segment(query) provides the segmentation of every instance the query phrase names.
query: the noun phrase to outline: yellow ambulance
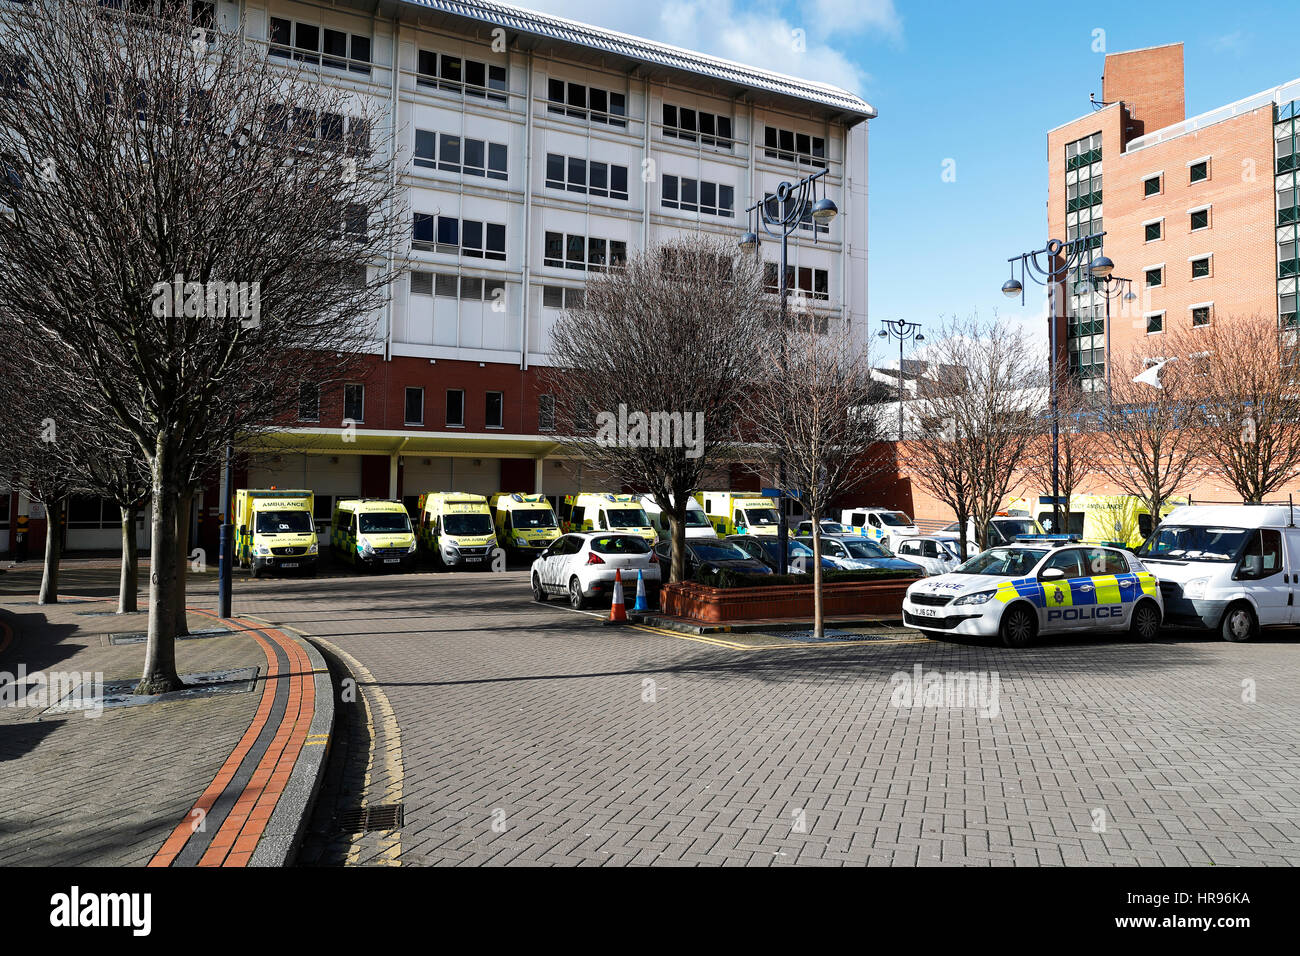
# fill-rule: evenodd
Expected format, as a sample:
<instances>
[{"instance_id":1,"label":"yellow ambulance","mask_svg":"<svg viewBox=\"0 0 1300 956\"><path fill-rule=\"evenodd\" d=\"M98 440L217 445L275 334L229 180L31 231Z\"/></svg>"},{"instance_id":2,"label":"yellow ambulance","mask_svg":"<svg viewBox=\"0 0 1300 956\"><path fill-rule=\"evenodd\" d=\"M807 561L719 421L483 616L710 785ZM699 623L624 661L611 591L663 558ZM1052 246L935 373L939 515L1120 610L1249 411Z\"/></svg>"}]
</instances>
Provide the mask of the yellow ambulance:
<instances>
[{"instance_id":1,"label":"yellow ambulance","mask_svg":"<svg viewBox=\"0 0 1300 956\"><path fill-rule=\"evenodd\" d=\"M777 536L779 517L775 504L776 499L764 497L755 492L705 491L696 494L719 537L735 534L752 534L762 536Z\"/></svg>"},{"instance_id":2,"label":"yellow ambulance","mask_svg":"<svg viewBox=\"0 0 1300 956\"><path fill-rule=\"evenodd\" d=\"M509 551L522 556L536 557L561 535L557 518L547 498L542 494L509 493L499 492L489 498L489 505L493 514L498 541Z\"/></svg>"},{"instance_id":3,"label":"yellow ambulance","mask_svg":"<svg viewBox=\"0 0 1300 956\"><path fill-rule=\"evenodd\" d=\"M331 547L336 558L343 562L361 566L406 570L413 563L417 549L414 532L409 516L401 500L363 499L341 499L336 503L331 526Z\"/></svg>"},{"instance_id":4,"label":"yellow ambulance","mask_svg":"<svg viewBox=\"0 0 1300 956\"><path fill-rule=\"evenodd\" d=\"M417 538L420 550L433 558L435 564L442 567L475 569L490 567L498 545L488 501L483 495L452 492L420 494L419 499L419 523Z\"/></svg>"},{"instance_id":5,"label":"yellow ambulance","mask_svg":"<svg viewBox=\"0 0 1300 956\"><path fill-rule=\"evenodd\" d=\"M311 490L283 490L273 489L240 489L236 491L234 513L236 560L241 567L248 567L253 578L265 570L302 570L314 575L319 555L319 545L313 518L314 494Z\"/></svg>"},{"instance_id":6,"label":"yellow ambulance","mask_svg":"<svg viewBox=\"0 0 1300 956\"><path fill-rule=\"evenodd\" d=\"M561 525L565 532L598 531L618 531L642 537L652 545L658 542L658 534L642 506L640 496L629 494L597 493L584 493L566 496L561 503Z\"/></svg>"}]
</instances>

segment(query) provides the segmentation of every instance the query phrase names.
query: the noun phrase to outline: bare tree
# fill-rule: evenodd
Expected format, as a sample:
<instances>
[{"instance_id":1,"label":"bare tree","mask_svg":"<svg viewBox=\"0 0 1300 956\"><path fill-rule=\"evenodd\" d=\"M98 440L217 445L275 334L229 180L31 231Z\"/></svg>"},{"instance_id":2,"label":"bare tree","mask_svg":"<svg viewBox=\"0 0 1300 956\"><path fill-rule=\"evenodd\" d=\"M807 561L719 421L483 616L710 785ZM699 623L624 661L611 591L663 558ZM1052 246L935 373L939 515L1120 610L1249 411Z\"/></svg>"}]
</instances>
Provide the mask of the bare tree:
<instances>
[{"instance_id":1,"label":"bare tree","mask_svg":"<svg viewBox=\"0 0 1300 956\"><path fill-rule=\"evenodd\" d=\"M1143 500L1155 522L1159 521L1161 504L1198 473L1207 431L1189 380L1192 370L1187 361L1146 356L1142 350L1133 350L1112 359L1111 403L1105 420L1108 434L1105 474L1125 493Z\"/></svg>"},{"instance_id":2,"label":"bare tree","mask_svg":"<svg viewBox=\"0 0 1300 956\"><path fill-rule=\"evenodd\" d=\"M1256 315L1248 317L1224 316L1208 327L1187 329L1173 339L1174 350L1187 367L1183 377L1190 393L1199 398L1207 420L1202 448L1208 472L1226 480L1246 502L1261 502L1300 474L1300 389L1295 378L1295 346L1283 342L1275 318Z\"/></svg>"},{"instance_id":3,"label":"bare tree","mask_svg":"<svg viewBox=\"0 0 1300 956\"><path fill-rule=\"evenodd\" d=\"M789 329L774 327L758 359L765 378L750 398L750 418L745 428L763 455L773 461L784 461L787 480L796 490L812 524L813 551L814 629L818 638L824 634L820 522L835 498L853 491L871 478L881 459L868 453L884 437L879 404L870 404L877 391L872 378L870 358L854 339L849 323L840 321L822 331L823 318L797 304L789 313Z\"/></svg>"},{"instance_id":4,"label":"bare tree","mask_svg":"<svg viewBox=\"0 0 1300 956\"><path fill-rule=\"evenodd\" d=\"M1051 528L1054 532L1067 531L1070 501L1078 488L1100 469L1104 438L1098 430L1102 412L1096 401L1070 379L1058 384L1059 435L1055 454L1050 429L1050 421L1040 420L1040 428L1032 436L1023 460L1022 474L1036 492L1050 491L1053 486L1053 461L1057 462L1056 479L1067 523L1064 528Z\"/></svg>"},{"instance_id":5,"label":"bare tree","mask_svg":"<svg viewBox=\"0 0 1300 956\"><path fill-rule=\"evenodd\" d=\"M925 356L928 364L939 371L926 384L918 439L906 443L903 456L913 480L955 511L958 523L961 552L966 554L968 520L973 519L978 547L987 547L988 521L995 515L1009 491L1013 479L1043 424L1037 410L1042 406L1042 372L1024 337L997 320L987 322L973 318L946 322L934 336Z\"/></svg>"},{"instance_id":6,"label":"bare tree","mask_svg":"<svg viewBox=\"0 0 1300 956\"><path fill-rule=\"evenodd\" d=\"M296 406L299 381L320 382L356 374L355 358L375 344L374 315L389 282L388 253L410 225L399 205L392 147L372 142L381 125L369 101L318 82L309 64L270 57L236 29L192 29L190 4L166 4L163 16L138 16L87 0L34 0L6 13L14 59L0 109L0 153L8 167L10 215L0 224L0 319L19 330L23 353L5 360L29 363L47 380L63 379L79 401L60 411L60 420L108 417L127 433L150 469L152 520L148 647L139 692L152 694L181 686L175 668L177 506L184 487L210 451L265 425Z\"/></svg>"},{"instance_id":7,"label":"bare tree","mask_svg":"<svg viewBox=\"0 0 1300 956\"><path fill-rule=\"evenodd\" d=\"M739 445L737 421L756 380L755 357L766 331L761 268L752 257L735 254L735 246L696 233L632 255L623 266L589 277L581 304L567 310L553 328L551 352L556 364L544 374L545 388L555 397L557 430L584 461L619 484L646 490L669 518L672 535L671 582L684 577L686 503L710 468L733 457Z\"/></svg>"}]
</instances>

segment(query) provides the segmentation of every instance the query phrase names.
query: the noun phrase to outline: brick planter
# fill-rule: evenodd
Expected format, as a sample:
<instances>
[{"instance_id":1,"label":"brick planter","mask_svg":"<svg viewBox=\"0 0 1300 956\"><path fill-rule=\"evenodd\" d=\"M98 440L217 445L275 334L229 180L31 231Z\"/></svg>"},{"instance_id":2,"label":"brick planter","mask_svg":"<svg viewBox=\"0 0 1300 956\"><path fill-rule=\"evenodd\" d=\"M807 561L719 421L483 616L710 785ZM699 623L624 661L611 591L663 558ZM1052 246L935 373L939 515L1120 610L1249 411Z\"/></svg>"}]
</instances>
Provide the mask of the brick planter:
<instances>
[{"instance_id":1,"label":"brick planter","mask_svg":"<svg viewBox=\"0 0 1300 956\"><path fill-rule=\"evenodd\" d=\"M692 582L664 585L661 590L660 607L663 614L709 624L730 623L762 619L810 619L813 615L813 588L811 583L806 584L743 588L716 588ZM823 608L825 616L900 616L905 590L916 578L881 581L829 582L823 584Z\"/></svg>"}]
</instances>

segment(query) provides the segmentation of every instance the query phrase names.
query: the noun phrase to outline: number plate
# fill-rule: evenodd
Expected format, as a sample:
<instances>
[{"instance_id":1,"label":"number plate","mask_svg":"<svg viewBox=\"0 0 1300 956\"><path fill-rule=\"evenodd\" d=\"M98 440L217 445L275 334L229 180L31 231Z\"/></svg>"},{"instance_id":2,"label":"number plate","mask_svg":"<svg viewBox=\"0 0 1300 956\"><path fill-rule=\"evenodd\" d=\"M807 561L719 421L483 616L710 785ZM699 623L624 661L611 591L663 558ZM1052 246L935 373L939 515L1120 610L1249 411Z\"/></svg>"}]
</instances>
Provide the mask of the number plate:
<instances>
[{"instance_id":1,"label":"number plate","mask_svg":"<svg viewBox=\"0 0 1300 956\"><path fill-rule=\"evenodd\" d=\"M382 563L388 564L397 563L401 562L399 558L384 558Z\"/></svg>"},{"instance_id":2,"label":"number plate","mask_svg":"<svg viewBox=\"0 0 1300 956\"><path fill-rule=\"evenodd\" d=\"M915 607L912 611L913 615L920 617L935 618L940 616L938 609L922 607Z\"/></svg>"},{"instance_id":3,"label":"number plate","mask_svg":"<svg viewBox=\"0 0 1300 956\"><path fill-rule=\"evenodd\" d=\"M468 556L464 558L466 563L475 563L480 562L484 559L482 557L472 556Z\"/></svg>"},{"instance_id":4,"label":"number plate","mask_svg":"<svg viewBox=\"0 0 1300 956\"><path fill-rule=\"evenodd\" d=\"M284 568L296 568L299 566L299 562L282 562L281 567Z\"/></svg>"}]
</instances>

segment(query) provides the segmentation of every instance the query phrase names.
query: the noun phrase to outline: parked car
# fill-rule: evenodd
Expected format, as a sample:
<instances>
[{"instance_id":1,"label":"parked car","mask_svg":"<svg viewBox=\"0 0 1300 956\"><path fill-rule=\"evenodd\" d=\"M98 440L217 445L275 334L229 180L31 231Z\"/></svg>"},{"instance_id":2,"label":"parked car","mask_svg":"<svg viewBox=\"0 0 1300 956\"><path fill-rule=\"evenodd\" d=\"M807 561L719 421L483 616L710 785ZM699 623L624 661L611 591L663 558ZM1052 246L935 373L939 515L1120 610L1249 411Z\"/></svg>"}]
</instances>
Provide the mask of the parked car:
<instances>
[{"instance_id":1,"label":"parked car","mask_svg":"<svg viewBox=\"0 0 1300 956\"><path fill-rule=\"evenodd\" d=\"M896 539L895 553L898 557L922 565L927 575L943 574L954 570L962 561L959 552L959 540L953 537L933 535L918 535Z\"/></svg>"},{"instance_id":2,"label":"parked car","mask_svg":"<svg viewBox=\"0 0 1300 956\"><path fill-rule=\"evenodd\" d=\"M612 595L616 573L621 570L626 594L629 598L634 594L638 570L643 576L649 601L657 592L662 579L659 559L644 537L636 534L609 532L575 532L562 535L532 562L530 576L533 599L543 603L554 595L567 595L571 608L582 609L595 599Z\"/></svg>"},{"instance_id":3,"label":"parked car","mask_svg":"<svg viewBox=\"0 0 1300 956\"><path fill-rule=\"evenodd\" d=\"M842 523L823 518L820 522L821 531L823 535L833 534L837 535L841 534L858 535L856 530ZM796 531L799 536L810 536L812 532L812 520L805 520L798 523Z\"/></svg>"},{"instance_id":4,"label":"parked car","mask_svg":"<svg viewBox=\"0 0 1300 956\"><path fill-rule=\"evenodd\" d=\"M692 578L700 568L715 571L724 569L751 574L771 574L771 569L761 561L752 557L736 545L722 540L686 539L686 561L685 574ZM670 568L672 556L671 542L661 542L654 548L665 568Z\"/></svg>"},{"instance_id":5,"label":"parked car","mask_svg":"<svg viewBox=\"0 0 1300 956\"><path fill-rule=\"evenodd\" d=\"M987 542L989 548L1010 545L1023 535L1045 535L1043 527L1031 517L1000 514L990 519L987 526ZM967 557L973 556L980 551L976 540L974 518L967 521ZM956 521L942 529L942 535L956 538L959 533L959 526Z\"/></svg>"},{"instance_id":6,"label":"parked car","mask_svg":"<svg viewBox=\"0 0 1300 956\"><path fill-rule=\"evenodd\" d=\"M822 535L821 546L823 557L830 559L837 569L848 570L875 569L906 570L922 575L923 571L919 564L900 559L878 543L859 535ZM811 536L796 539L812 548Z\"/></svg>"},{"instance_id":7,"label":"parked car","mask_svg":"<svg viewBox=\"0 0 1300 956\"><path fill-rule=\"evenodd\" d=\"M760 538L749 535L734 535L724 539L744 551L751 557L762 562L776 573L778 569L780 553L779 543L776 538ZM805 573L811 566L813 552L810 545L796 539L789 539L787 549L787 573ZM833 569L837 566L823 555L822 564L824 570Z\"/></svg>"}]
</instances>

